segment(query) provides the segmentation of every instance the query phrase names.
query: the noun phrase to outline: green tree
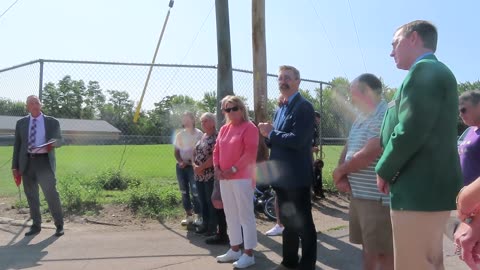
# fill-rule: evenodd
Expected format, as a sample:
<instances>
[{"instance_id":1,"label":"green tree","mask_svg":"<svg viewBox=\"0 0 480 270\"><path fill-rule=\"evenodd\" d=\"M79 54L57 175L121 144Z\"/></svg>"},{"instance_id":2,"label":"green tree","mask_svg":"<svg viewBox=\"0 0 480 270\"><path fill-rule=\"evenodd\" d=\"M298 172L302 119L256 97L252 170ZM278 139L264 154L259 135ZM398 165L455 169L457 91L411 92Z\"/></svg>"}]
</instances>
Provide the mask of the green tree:
<instances>
[{"instance_id":1,"label":"green tree","mask_svg":"<svg viewBox=\"0 0 480 270\"><path fill-rule=\"evenodd\" d=\"M350 96L349 89L350 83L348 79L343 77L336 77L329 83L332 84L327 86L322 90L321 108L322 136L328 138L343 138L347 137L352 122L355 116L355 112L349 100ZM316 89L317 95L317 99L320 99L320 89Z\"/></svg>"},{"instance_id":2,"label":"green tree","mask_svg":"<svg viewBox=\"0 0 480 270\"><path fill-rule=\"evenodd\" d=\"M459 95L465 92L466 91L478 89L480 89L480 82L478 79L477 81L471 82L467 81L463 83L459 83L457 86Z\"/></svg>"},{"instance_id":3,"label":"green tree","mask_svg":"<svg viewBox=\"0 0 480 270\"><path fill-rule=\"evenodd\" d=\"M211 92L206 92L205 91L204 96L202 99L198 104L199 109L203 111L204 112L210 112L215 114L216 112L217 99L216 95L216 91L209 91Z\"/></svg>"},{"instance_id":4,"label":"green tree","mask_svg":"<svg viewBox=\"0 0 480 270\"><path fill-rule=\"evenodd\" d=\"M57 84L50 82L46 83L43 89L43 97L42 95L43 108L46 113L61 118L90 119L98 118L101 109L104 105L105 99L99 84L97 81L89 81L86 87L83 80L74 80L68 75L59 80Z\"/></svg>"},{"instance_id":5,"label":"green tree","mask_svg":"<svg viewBox=\"0 0 480 270\"><path fill-rule=\"evenodd\" d=\"M15 116L23 116L27 114L26 105L24 102L16 102L9 99L4 98L0 98L0 115Z\"/></svg>"},{"instance_id":6,"label":"green tree","mask_svg":"<svg viewBox=\"0 0 480 270\"><path fill-rule=\"evenodd\" d=\"M96 81L89 81L85 93L84 105L83 112L83 117L81 118L88 119L92 119L99 118L102 108L105 106L106 98L102 91L98 82Z\"/></svg>"}]
</instances>

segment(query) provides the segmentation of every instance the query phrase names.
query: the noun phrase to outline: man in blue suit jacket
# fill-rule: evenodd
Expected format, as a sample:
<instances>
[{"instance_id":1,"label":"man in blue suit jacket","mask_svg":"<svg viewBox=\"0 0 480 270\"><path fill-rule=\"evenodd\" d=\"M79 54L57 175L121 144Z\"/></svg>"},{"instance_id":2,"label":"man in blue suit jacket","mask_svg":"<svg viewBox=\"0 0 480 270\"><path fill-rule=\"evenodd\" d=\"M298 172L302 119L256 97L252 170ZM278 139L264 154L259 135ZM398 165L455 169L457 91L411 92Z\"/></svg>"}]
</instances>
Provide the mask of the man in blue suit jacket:
<instances>
[{"instance_id":1,"label":"man in blue suit jacket","mask_svg":"<svg viewBox=\"0 0 480 270\"><path fill-rule=\"evenodd\" d=\"M313 180L312 144L314 129L314 110L312 104L302 97L298 91L300 83L300 75L298 70L291 66L281 66L279 70L278 82L280 91L286 103L276 111L273 125L269 123L260 123L258 126L261 133L266 139L267 146L271 148L270 157L270 164L274 171L271 176L271 185L275 189L279 203L280 219L285 228L283 232L283 262L276 269L315 269L316 259L316 231L311 212L311 194L310 190ZM302 255L299 262L298 251L300 239L302 247Z\"/></svg>"}]
</instances>

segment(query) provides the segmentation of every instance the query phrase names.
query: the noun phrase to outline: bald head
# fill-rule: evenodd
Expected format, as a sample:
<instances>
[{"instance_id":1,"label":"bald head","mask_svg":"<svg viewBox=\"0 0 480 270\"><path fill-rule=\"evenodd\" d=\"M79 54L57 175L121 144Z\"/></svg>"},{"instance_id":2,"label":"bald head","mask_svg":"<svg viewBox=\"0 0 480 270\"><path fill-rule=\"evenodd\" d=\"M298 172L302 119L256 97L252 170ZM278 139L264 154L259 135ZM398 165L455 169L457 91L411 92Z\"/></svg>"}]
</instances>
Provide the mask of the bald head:
<instances>
[{"instance_id":1,"label":"bald head","mask_svg":"<svg viewBox=\"0 0 480 270\"><path fill-rule=\"evenodd\" d=\"M35 117L39 116L41 114L42 104L38 96L35 95L31 95L27 97L26 105L27 109L32 116Z\"/></svg>"}]
</instances>

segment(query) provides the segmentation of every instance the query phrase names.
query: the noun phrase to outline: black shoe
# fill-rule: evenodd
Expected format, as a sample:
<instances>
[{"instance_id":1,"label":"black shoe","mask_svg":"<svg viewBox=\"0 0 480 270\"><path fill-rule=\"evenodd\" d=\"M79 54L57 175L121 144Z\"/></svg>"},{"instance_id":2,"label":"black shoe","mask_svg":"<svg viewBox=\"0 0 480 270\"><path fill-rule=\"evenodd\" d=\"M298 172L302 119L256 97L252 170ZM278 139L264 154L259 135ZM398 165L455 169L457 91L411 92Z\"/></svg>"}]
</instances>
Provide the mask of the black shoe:
<instances>
[{"instance_id":1,"label":"black shoe","mask_svg":"<svg viewBox=\"0 0 480 270\"><path fill-rule=\"evenodd\" d=\"M202 235L205 237L212 237L218 234L217 233L216 231L208 230Z\"/></svg>"},{"instance_id":2,"label":"black shoe","mask_svg":"<svg viewBox=\"0 0 480 270\"><path fill-rule=\"evenodd\" d=\"M31 226L29 231L25 233L25 236L32 236L37 234L40 233L41 229L41 227L36 225L33 225Z\"/></svg>"},{"instance_id":3,"label":"black shoe","mask_svg":"<svg viewBox=\"0 0 480 270\"><path fill-rule=\"evenodd\" d=\"M228 236L224 235L216 234L215 236L208 238L205 241L206 244L213 245L225 245L229 244L229 240Z\"/></svg>"},{"instance_id":4,"label":"black shoe","mask_svg":"<svg viewBox=\"0 0 480 270\"><path fill-rule=\"evenodd\" d=\"M64 234L64 232L63 225L58 225L60 226L56 226L56 231L54 235L58 237L63 236Z\"/></svg>"},{"instance_id":5,"label":"black shoe","mask_svg":"<svg viewBox=\"0 0 480 270\"><path fill-rule=\"evenodd\" d=\"M201 235L205 234L208 230L206 229L208 228L202 227L198 227L195 229L195 233Z\"/></svg>"}]
</instances>

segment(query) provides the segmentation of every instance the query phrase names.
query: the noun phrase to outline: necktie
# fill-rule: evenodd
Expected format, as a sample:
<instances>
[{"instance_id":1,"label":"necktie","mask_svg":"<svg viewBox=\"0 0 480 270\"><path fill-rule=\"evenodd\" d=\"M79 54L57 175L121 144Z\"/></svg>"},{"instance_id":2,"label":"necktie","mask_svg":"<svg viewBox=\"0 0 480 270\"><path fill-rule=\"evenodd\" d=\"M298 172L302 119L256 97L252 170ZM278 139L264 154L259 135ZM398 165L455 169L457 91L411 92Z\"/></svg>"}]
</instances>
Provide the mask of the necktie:
<instances>
[{"instance_id":1,"label":"necktie","mask_svg":"<svg viewBox=\"0 0 480 270\"><path fill-rule=\"evenodd\" d=\"M278 104L279 107L286 106L288 106L288 100L282 100L284 101L279 101Z\"/></svg>"},{"instance_id":2,"label":"necktie","mask_svg":"<svg viewBox=\"0 0 480 270\"><path fill-rule=\"evenodd\" d=\"M30 132L28 144L28 151L31 152L32 152L35 145L36 137L36 121L38 121L34 118L33 117L32 123L30 127Z\"/></svg>"}]
</instances>

